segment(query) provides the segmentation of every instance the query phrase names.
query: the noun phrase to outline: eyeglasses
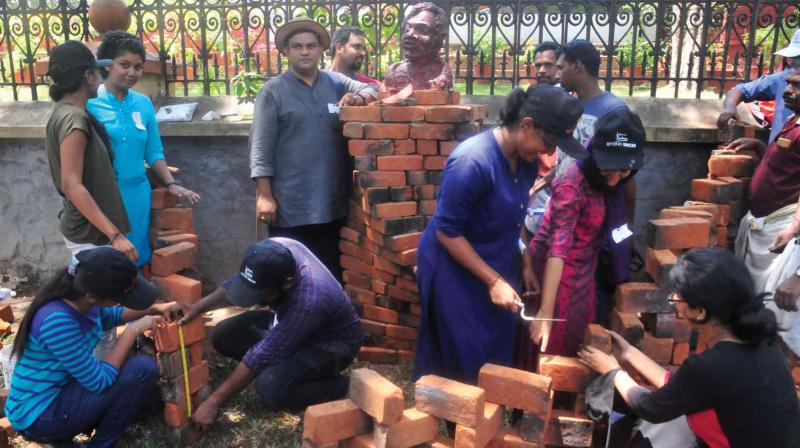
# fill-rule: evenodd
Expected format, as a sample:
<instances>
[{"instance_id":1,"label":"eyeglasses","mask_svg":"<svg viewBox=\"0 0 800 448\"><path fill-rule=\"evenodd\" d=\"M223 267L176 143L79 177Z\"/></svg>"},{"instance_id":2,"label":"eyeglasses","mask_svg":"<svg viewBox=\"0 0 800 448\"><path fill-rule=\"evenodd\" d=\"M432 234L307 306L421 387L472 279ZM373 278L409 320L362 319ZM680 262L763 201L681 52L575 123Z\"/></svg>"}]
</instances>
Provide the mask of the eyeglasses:
<instances>
[{"instance_id":1,"label":"eyeglasses","mask_svg":"<svg viewBox=\"0 0 800 448\"><path fill-rule=\"evenodd\" d=\"M670 304L674 305L675 303L682 302L686 303L685 302L687 301L678 297L677 292L673 292L671 293L670 293L667 300Z\"/></svg>"}]
</instances>

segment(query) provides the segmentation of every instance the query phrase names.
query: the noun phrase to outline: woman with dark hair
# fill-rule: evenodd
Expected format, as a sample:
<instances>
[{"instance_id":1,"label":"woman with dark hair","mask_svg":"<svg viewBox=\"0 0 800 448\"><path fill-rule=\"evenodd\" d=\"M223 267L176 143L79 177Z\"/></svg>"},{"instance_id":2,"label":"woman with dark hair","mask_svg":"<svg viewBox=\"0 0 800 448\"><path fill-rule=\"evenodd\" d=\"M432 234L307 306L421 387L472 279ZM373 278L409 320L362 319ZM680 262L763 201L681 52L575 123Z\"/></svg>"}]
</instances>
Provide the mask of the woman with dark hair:
<instances>
[{"instance_id":1,"label":"woman with dark hair","mask_svg":"<svg viewBox=\"0 0 800 448\"><path fill-rule=\"evenodd\" d=\"M690 356L673 375L611 331L616 355L610 355L591 347L582 348L579 355L583 363L600 373L613 375L613 382L631 410L647 422L662 423L686 414L690 429L709 447L770 447L779 448L800 446L800 417L794 383L785 356L775 344L778 329L774 313L764 307L763 296L755 295L753 282L744 264L731 252L721 249L695 249L680 256L669 275L675 290L670 300L675 306L677 314L686 318L691 326L699 330L707 342L707 348L700 353ZM620 363L635 370L658 390L653 391L637 384L625 371L620 369Z\"/></svg>"},{"instance_id":2,"label":"woman with dark hair","mask_svg":"<svg viewBox=\"0 0 800 448\"><path fill-rule=\"evenodd\" d=\"M137 336L149 329L154 329L174 307L175 303L153 304L158 295L158 289L139 275L135 266L123 253L107 246L79 252L72 264L49 280L32 301L21 323L12 350L13 356L17 359L4 412L12 425L22 436L40 443L72 446L71 441L76 434L95 432L88 447L112 447L122 436L126 426L138 417L157 413L161 405L157 383L158 369L153 359L146 356L129 356ZM103 331L130 322L109 354L103 359L96 358L92 353Z\"/></svg>"},{"instance_id":3,"label":"woman with dark hair","mask_svg":"<svg viewBox=\"0 0 800 448\"><path fill-rule=\"evenodd\" d=\"M108 132L114 156L113 164L122 198L131 224L127 237L134 244L139 255L136 264L142 266L150 262L151 255L149 236L151 190L145 169L145 162L150 166L158 177L168 188L170 193L195 204L200 198L198 194L181 186L173 177L164 159L164 153L152 103L148 97L131 89L142 77L146 53L142 42L134 36L122 31L112 31L105 34L98 50L98 58L111 60L112 64L104 68L101 73L105 80L97 92L97 97L89 101L87 107L105 127Z\"/></svg>"},{"instance_id":4,"label":"woman with dark hair","mask_svg":"<svg viewBox=\"0 0 800 448\"><path fill-rule=\"evenodd\" d=\"M552 183L552 196L537 232L530 244L530 258L537 278L541 280L541 296L531 301L532 309L539 308L536 316L543 319L529 323L528 331L523 331L519 339L518 366L531 370L535 369L538 352L575 357L587 326L595 319L595 272L604 234L609 245L614 276L617 283L628 279L632 232L628 228L623 189L642 164L645 132L640 118L627 109L618 109L603 116L597 121L595 134L588 148L591 156L572 165Z\"/></svg>"},{"instance_id":5,"label":"woman with dark hair","mask_svg":"<svg viewBox=\"0 0 800 448\"><path fill-rule=\"evenodd\" d=\"M528 189L536 175L535 156L557 145L578 158L585 157L585 150L567 132L575 126L582 112L580 102L560 89L550 86L533 86L525 90L517 89L510 94L500 115L501 125L462 142L449 157L444 172L436 211L422 236L418 251L418 280L422 309L414 376L434 374L462 381L475 382L480 368L487 362L510 366L514 349L515 323L522 283L518 243L528 201ZM525 269L525 291L538 289L530 269Z\"/></svg>"}]
</instances>

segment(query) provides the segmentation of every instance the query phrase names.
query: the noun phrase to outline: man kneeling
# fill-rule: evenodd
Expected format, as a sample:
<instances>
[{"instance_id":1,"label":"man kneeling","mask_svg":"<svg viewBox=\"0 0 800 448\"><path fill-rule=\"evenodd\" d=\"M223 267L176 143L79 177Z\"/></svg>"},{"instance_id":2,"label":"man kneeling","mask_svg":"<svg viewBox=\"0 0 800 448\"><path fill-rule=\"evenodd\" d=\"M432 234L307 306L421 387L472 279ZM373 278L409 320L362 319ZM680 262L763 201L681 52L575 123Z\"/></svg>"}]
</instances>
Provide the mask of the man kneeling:
<instances>
[{"instance_id":1,"label":"man kneeling","mask_svg":"<svg viewBox=\"0 0 800 448\"><path fill-rule=\"evenodd\" d=\"M299 410L313 404L340 399L346 395L350 381L339 373L351 364L361 345L363 333L360 321L341 286L320 261L302 243L286 238L270 238L254 244L247 249L239 273L226 281L216 290L194 305L184 305L184 316L180 323L187 322L204 312L230 305L268 309L250 310L221 322L215 329L212 340L215 349L223 355L240 361L235 370L206 401L201 404L192 417L196 426L207 427L213 423L220 406L255 379L255 387L264 405L271 410Z\"/></svg>"}]
</instances>

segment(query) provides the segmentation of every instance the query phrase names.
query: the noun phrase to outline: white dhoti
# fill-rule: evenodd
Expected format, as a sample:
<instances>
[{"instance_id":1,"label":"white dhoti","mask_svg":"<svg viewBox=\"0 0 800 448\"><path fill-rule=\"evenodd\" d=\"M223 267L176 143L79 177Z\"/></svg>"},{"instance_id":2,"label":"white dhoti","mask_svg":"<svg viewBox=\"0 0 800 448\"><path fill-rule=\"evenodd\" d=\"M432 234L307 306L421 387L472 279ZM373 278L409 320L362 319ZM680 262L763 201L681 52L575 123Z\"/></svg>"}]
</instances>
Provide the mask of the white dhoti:
<instances>
[{"instance_id":1,"label":"white dhoti","mask_svg":"<svg viewBox=\"0 0 800 448\"><path fill-rule=\"evenodd\" d=\"M789 242L781 254L774 254L768 250L774 243L779 233L791 224L798 204L793 204L782 208L765 217L756 218L749 212L741 221L736 241L736 253L745 263L754 281L756 293L774 293L777 288L785 279L795 275L800 264L800 239L795 238ZM780 328L780 335L788 347L800 357L800 312L790 312L779 309L774 302L766 302L766 307L774 311Z\"/></svg>"}]
</instances>

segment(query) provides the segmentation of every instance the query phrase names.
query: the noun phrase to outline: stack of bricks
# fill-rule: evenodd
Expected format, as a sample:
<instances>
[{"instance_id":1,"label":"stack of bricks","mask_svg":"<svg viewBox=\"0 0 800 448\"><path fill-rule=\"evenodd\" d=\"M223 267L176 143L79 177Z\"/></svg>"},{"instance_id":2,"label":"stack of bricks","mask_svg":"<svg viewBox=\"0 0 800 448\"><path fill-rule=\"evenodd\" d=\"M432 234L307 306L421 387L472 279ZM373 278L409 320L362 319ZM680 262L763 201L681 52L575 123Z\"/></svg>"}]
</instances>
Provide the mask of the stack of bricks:
<instances>
[{"instance_id":1,"label":"stack of bricks","mask_svg":"<svg viewBox=\"0 0 800 448\"><path fill-rule=\"evenodd\" d=\"M15 437L16 433L12 427L9 420L4 414L5 403L9 392L4 386L0 391L0 420L0 448L6 448L10 446L9 440ZM14 315L11 305L8 304L0 306L0 336L7 336L13 333L12 325L14 322ZM4 345L0 343L0 350ZM10 385L10 378L7 379Z\"/></svg>"},{"instance_id":2,"label":"stack of bricks","mask_svg":"<svg viewBox=\"0 0 800 448\"><path fill-rule=\"evenodd\" d=\"M352 374L348 399L308 407L304 416L304 448L405 448L413 446L471 448L535 448L547 446L591 447L594 424L583 417L581 409L554 409L554 394L585 388L589 375L588 369L581 364L565 363L556 360L545 364L554 378L511 368L488 364L481 369L477 387L432 375L421 377L415 385L415 406L407 409L402 390L373 370L357 369ZM506 426L506 410L519 409L524 413L518 427ZM440 433L441 421L451 422L455 429L453 439Z\"/></svg>"},{"instance_id":3,"label":"stack of bricks","mask_svg":"<svg viewBox=\"0 0 800 448\"><path fill-rule=\"evenodd\" d=\"M444 91L417 91L401 105L381 105L361 107L342 107L340 113L345 137L349 138L348 151L356 162L347 225L341 232L340 248L345 289L361 316L367 339L359 355L361 361L390 363L413 357L421 312L415 274L417 247L423 230L436 208L436 199L446 160L459 141L477 132L487 112L485 106L459 105L459 93Z\"/></svg>"}]
</instances>

